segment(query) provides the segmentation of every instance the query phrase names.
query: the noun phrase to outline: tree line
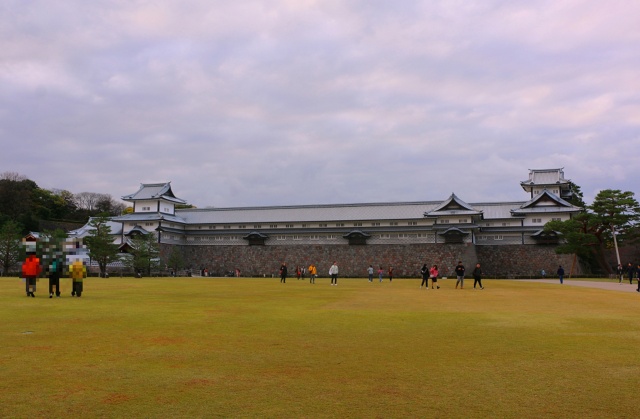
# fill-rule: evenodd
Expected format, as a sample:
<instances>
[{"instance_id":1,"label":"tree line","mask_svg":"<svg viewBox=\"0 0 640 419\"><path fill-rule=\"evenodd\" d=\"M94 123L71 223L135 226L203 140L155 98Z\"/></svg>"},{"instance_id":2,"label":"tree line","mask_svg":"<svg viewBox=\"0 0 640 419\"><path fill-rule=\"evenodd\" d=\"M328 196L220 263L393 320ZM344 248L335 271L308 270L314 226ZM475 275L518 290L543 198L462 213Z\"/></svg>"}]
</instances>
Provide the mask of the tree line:
<instances>
[{"instance_id":1,"label":"tree line","mask_svg":"<svg viewBox=\"0 0 640 419\"><path fill-rule=\"evenodd\" d=\"M22 233L26 234L30 231L39 231L43 221L56 221L62 223L83 225L91 217L101 213L105 213L114 216L122 214L128 208L125 203L113 199L111 195L93 192L85 192L75 193L62 189L42 189L33 181L24 176L14 172L5 172L0 175L0 228L7 223L14 223Z\"/></svg>"},{"instance_id":2,"label":"tree line","mask_svg":"<svg viewBox=\"0 0 640 419\"><path fill-rule=\"evenodd\" d=\"M551 221L545 224L544 231L560 233L560 244L556 249L556 253L576 255L592 273L613 273L615 269L607 258L607 254L612 248L638 245L640 237L640 206L636 200L633 192L614 189L601 190L596 196L592 204L588 205L583 201L583 193L578 185L572 184L573 194L569 200L572 204L581 208L581 212L566 221ZM625 261L637 263L639 261Z\"/></svg>"}]
</instances>

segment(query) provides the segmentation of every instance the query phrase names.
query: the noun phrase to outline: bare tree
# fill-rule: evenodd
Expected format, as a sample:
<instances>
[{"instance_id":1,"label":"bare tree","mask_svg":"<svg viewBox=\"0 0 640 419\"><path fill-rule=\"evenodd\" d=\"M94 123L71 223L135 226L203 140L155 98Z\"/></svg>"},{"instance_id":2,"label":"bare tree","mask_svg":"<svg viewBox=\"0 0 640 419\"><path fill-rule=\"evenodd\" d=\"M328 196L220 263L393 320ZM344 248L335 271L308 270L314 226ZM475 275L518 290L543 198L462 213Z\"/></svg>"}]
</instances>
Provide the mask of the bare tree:
<instances>
[{"instance_id":1,"label":"bare tree","mask_svg":"<svg viewBox=\"0 0 640 419\"><path fill-rule=\"evenodd\" d=\"M0 179L18 182L21 181L27 180L29 179L25 176L16 172L6 171L0 174Z\"/></svg>"}]
</instances>

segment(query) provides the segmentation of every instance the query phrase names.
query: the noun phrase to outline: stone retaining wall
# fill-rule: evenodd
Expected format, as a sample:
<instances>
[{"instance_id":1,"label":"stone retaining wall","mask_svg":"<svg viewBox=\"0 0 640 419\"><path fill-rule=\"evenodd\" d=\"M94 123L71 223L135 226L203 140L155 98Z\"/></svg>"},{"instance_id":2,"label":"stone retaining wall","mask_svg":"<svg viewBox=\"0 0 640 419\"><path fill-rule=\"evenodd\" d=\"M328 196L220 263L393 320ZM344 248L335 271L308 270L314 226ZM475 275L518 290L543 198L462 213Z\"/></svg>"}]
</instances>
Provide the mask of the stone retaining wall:
<instances>
[{"instance_id":1,"label":"stone retaining wall","mask_svg":"<svg viewBox=\"0 0 640 419\"><path fill-rule=\"evenodd\" d=\"M553 246L519 245L477 246L470 244L399 244L395 245L366 245L360 246L338 245L325 246L317 245L247 246L181 246L186 266L195 272L206 267L212 276L223 276L228 272L239 268L242 276L277 276L281 262L286 261L291 275L297 265L308 267L310 263L315 263L320 277L328 276L328 271L333 261L338 261L341 277L365 277L367 273L366 269L371 263L375 270L382 266L386 273L389 265L393 265L395 277L419 277L419 270L424 263L439 265L441 276L452 276L457 261L461 260L466 267L469 276L476 262L480 262L487 276L536 276L543 268L550 276L554 276L559 264L563 264L568 275L573 257L569 255L556 255ZM163 244L160 249L164 261L176 246Z\"/></svg>"}]
</instances>

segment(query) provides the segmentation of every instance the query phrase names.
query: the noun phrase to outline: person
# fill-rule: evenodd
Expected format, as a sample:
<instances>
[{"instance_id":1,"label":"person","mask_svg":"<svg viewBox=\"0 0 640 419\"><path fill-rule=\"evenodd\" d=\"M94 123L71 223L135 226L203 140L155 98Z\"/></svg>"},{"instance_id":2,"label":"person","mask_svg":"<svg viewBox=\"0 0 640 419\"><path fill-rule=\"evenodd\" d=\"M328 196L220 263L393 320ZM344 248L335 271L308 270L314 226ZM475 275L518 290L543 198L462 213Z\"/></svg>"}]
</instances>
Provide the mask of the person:
<instances>
[{"instance_id":1,"label":"person","mask_svg":"<svg viewBox=\"0 0 640 419\"><path fill-rule=\"evenodd\" d=\"M640 292L640 264L638 264L637 267L636 272L637 270L637 274L636 278L638 283L637 292Z\"/></svg>"},{"instance_id":2,"label":"person","mask_svg":"<svg viewBox=\"0 0 640 419\"><path fill-rule=\"evenodd\" d=\"M390 281L391 283L393 279L393 266L389 266L388 273Z\"/></svg>"},{"instance_id":3,"label":"person","mask_svg":"<svg viewBox=\"0 0 640 419\"><path fill-rule=\"evenodd\" d=\"M430 275L432 284L432 288L433 290L434 286L438 289L440 288L438 284L437 286L438 274L439 274L438 270L437 265L434 264L431 268L430 271Z\"/></svg>"},{"instance_id":4,"label":"person","mask_svg":"<svg viewBox=\"0 0 640 419\"><path fill-rule=\"evenodd\" d=\"M374 270L372 266L373 265L369 265L368 269L367 270L368 274L369 282L372 282L373 278Z\"/></svg>"},{"instance_id":5,"label":"person","mask_svg":"<svg viewBox=\"0 0 640 419\"><path fill-rule=\"evenodd\" d=\"M428 288L429 269L426 264L423 264L423 265L420 272L421 272L422 280L420 288L422 288L424 285L427 290Z\"/></svg>"},{"instance_id":6,"label":"person","mask_svg":"<svg viewBox=\"0 0 640 419\"><path fill-rule=\"evenodd\" d=\"M81 297L83 290L83 280L87 275L87 271L86 267L84 263L80 258L76 258L70 267L69 273L72 280L72 291L71 295L74 296Z\"/></svg>"},{"instance_id":7,"label":"person","mask_svg":"<svg viewBox=\"0 0 640 419\"><path fill-rule=\"evenodd\" d=\"M25 260L22 266L22 274L25 279L26 295L27 297L31 296L31 297L35 298L36 285L37 277L40 275L41 271L40 259L36 255L35 251L29 251Z\"/></svg>"},{"instance_id":8,"label":"person","mask_svg":"<svg viewBox=\"0 0 640 419\"><path fill-rule=\"evenodd\" d=\"M54 246L52 253L52 258L50 262L46 267L49 280L49 298L53 298L55 287L55 294L58 299L60 296L60 278L63 272L63 258L61 252L57 253Z\"/></svg>"},{"instance_id":9,"label":"person","mask_svg":"<svg viewBox=\"0 0 640 419\"><path fill-rule=\"evenodd\" d=\"M300 280L301 278L301 268L298 266L297 265L295 269L297 280Z\"/></svg>"},{"instance_id":10,"label":"person","mask_svg":"<svg viewBox=\"0 0 640 419\"><path fill-rule=\"evenodd\" d=\"M482 285L481 279L482 275L482 271L480 263L477 263L474 270L473 270L472 274L474 278L474 289L476 288L476 284L478 285L481 290L485 288Z\"/></svg>"},{"instance_id":11,"label":"person","mask_svg":"<svg viewBox=\"0 0 640 419\"><path fill-rule=\"evenodd\" d=\"M287 271L287 269L286 262L283 262L280 268L280 282L282 283L286 283Z\"/></svg>"},{"instance_id":12,"label":"person","mask_svg":"<svg viewBox=\"0 0 640 419\"><path fill-rule=\"evenodd\" d=\"M379 281L381 283L383 279L383 275L384 271L382 267L383 266L380 266L378 271Z\"/></svg>"},{"instance_id":13,"label":"person","mask_svg":"<svg viewBox=\"0 0 640 419\"><path fill-rule=\"evenodd\" d=\"M619 263L616 269L616 272L619 280L619 284L621 284L623 279L624 273L624 269L620 263Z\"/></svg>"},{"instance_id":14,"label":"person","mask_svg":"<svg viewBox=\"0 0 640 419\"><path fill-rule=\"evenodd\" d=\"M304 281L306 273L306 269L305 267L301 267L301 279Z\"/></svg>"},{"instance_id":15,"label":"person","mask_svg":"<svg viewBox=\"0 0 640 419\"><path fill-rule=\"evenodd\" d=\"M455 269L455 272L457 277L456 286L455 288L457 289L459 284L460 285L460 289L463 289L464 282L465 268L462 263L463 262L459 261Z\"/></svg>"},{"instance_id":16,"label":"person","mask_svg":"<svg viewBox=\"0 0 640 419\"><path fill-rule=\"evenodd\" d=\"M633 284L633 279L635 270L631 262L629 262L628 265L627 269L627 273L629 280L630 284Z\"/></svg>"},{"instance_id":17,"label":"person","mask_svg":"<svg viewBox=\"0 0 640 419\"><path fill-rule=\"evenodd\" d=\"M561 265L560 265L557 271L557 274L559 278L561 284L563 284L563 280L565 273L565 272Z\"/></svg>"},{"instance_id":18,"label":"person","mask_svg":"<svg viewBox=\"0 0 640 419\"><path fill-rule=\"evenodd\" d=\"M541 277L544 279L546 276L546 272L543 268L541 271Z\"/></svg>"},{"instance_id":19,"label":"person","mask_svg":"<svg viewBox=\"0 0 640 419\"><path fill-rule=\"evenodd\" d=\"M331 277L331 285L333 285L337 286L337 281L339 269L336 261L334 261L332 266L330 267L329 274Z\"/></svg>"},{"instance_id":20,"label":"person","mask_svg":"<svg viewBox=\"0 0 640 419\"><path fill-rule=\"evenodd\" d=\"M315 284L315 277L316 279L317 271L316 267L313 263L309 266L308 270L310 277L310 282L311 284Z\"/></svg>"}]
</instances>

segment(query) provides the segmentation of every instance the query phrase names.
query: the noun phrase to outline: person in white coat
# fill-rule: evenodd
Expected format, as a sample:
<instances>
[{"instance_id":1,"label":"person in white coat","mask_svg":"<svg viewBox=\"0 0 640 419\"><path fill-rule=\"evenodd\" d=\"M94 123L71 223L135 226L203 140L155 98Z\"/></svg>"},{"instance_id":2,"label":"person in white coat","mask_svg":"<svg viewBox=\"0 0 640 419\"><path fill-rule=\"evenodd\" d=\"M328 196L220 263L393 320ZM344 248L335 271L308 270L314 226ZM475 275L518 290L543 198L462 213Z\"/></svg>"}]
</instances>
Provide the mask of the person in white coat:
<instances>
[{"instance_id":1,"label":"person in white coat","mask_svg":"<svg viewBox=\"0 0 640 419\"><path fill-rule=\"evenodd\" d=\"M329 274L331 278L331 285L336 285L337 287L337 281L339 269L338 268L337 262L334 261L329 271Z\"/></svg>"}]
</instances>

